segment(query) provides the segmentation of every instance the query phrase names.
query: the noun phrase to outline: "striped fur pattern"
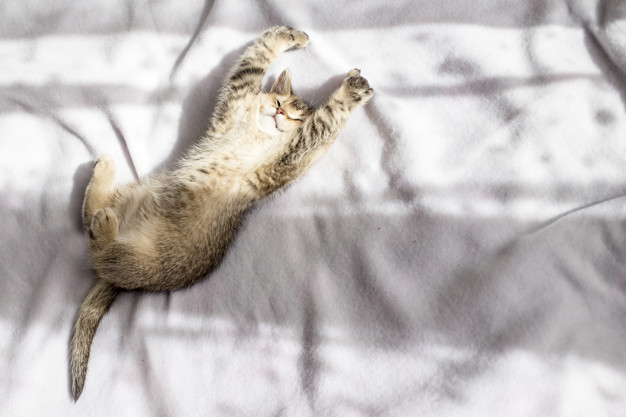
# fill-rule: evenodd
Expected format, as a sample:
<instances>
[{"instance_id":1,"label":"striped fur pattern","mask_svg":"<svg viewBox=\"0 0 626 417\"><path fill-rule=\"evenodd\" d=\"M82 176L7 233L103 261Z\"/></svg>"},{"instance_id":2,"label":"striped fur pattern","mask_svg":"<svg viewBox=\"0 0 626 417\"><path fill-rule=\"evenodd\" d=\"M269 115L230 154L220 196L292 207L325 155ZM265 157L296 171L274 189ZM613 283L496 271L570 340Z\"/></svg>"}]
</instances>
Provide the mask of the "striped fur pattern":
<instances>
[{"instance_id":1,"label":"striped fur pattern","mask_svg":"<svg viewBox=\"0 0 626 417\"><path fill-rule=\"evenodd\" d=\"M90 260L98 280L79 309L71 345L72 393L77 400L84 386L91 343L100 320L120 290L170 291L185 287L201 279L220 263L245 211L255 202L294 181L323 154L344 126L349 114L372 97L373 91L357 69L350 70L341 85L321 108L313 109L292 93L290 72L283 71L268 93L262 90L262 80L269 66L280 54L289 49L305 47L309 42L306 33L287 27L273 27L251 44L228 75L207 132L179 163L178 169L149 177L128 185L114 185L114 161L108 156L101 156L96 162L83 204L83 223L90 250Z\"/></svg>"}]
</instances>

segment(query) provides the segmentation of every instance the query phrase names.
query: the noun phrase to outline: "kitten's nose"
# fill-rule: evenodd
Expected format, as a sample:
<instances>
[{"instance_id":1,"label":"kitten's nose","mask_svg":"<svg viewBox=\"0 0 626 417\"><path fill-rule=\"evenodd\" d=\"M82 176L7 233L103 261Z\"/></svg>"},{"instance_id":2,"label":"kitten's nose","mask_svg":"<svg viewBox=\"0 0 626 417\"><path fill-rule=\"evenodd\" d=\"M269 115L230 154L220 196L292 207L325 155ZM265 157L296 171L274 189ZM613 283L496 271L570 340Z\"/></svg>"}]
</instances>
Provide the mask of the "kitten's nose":
<instances>
[{"instance_id":1,"label":"kitten's nose","mask_svg":"<svg viewBox=\"0 0 626 417\"><path fill-rule=\"evenodd\" d=\"M284 113L283 109L279 107L276 111L277 116L279 114L284 115Z\"/></svg>"}]
</instances>

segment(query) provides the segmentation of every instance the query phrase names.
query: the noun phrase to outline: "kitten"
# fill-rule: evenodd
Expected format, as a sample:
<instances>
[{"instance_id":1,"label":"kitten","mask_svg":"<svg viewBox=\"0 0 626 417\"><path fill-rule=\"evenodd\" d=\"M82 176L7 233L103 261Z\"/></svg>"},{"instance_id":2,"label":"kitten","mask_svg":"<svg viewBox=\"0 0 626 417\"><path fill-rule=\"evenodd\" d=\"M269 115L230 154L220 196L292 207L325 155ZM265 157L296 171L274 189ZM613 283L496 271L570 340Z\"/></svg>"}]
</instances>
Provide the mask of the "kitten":
<instances>
[{"instance_id":1,"label":"kitten","mask_svg":"<svg viewBox=\"0 0 626 417\"><path fill-rule=\"evenodd\" d=\"M101 156L96 162L83 204L83 223L90 251L90 261L98 279L80 307L75 324L71 345L72 396L78 400L84 385L91 343L99 322L119 292L125 290L170 291L188 286L201 279L220 263L246 210L255 202L294 181L322 156L344 126L351 112L371 99L373 91L357 69L349 71L341 86L320 109L312 109L292 93L290 72L282 72L268 93L262 91L262 80L268 67L277 56L288 49L304 47L308 44L308 35L288 27L274 27L263 34L246 50L228 76L206 134L180 162L177 169L150 177L128 185L114 186L114 163L109 156Z\"/></svg>"}]
</instances>

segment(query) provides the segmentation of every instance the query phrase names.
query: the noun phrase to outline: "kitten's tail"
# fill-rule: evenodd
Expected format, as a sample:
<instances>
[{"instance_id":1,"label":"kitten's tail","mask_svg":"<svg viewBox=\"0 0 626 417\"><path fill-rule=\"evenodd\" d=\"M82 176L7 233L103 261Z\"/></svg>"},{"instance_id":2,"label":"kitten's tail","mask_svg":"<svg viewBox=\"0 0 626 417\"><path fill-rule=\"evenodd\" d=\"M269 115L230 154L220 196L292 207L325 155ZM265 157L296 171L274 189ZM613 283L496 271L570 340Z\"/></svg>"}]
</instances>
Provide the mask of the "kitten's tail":
<instances>
[{"instance_id":1,"label":"kitten's tail","mask_svg":"<svg viewBox=\"0 0 626 417\"><path fill-rule=\"evenodd\" d=\"M101 319L108 310L120 290L120 289L101 279L99 279L84 300L79 310L74 327L74 331L71 343L70 360L70 366L72 382L72 392L75 400L77 400L81 394L84 385L91 345L95 333Z\"/></svg>"}]
</instances>

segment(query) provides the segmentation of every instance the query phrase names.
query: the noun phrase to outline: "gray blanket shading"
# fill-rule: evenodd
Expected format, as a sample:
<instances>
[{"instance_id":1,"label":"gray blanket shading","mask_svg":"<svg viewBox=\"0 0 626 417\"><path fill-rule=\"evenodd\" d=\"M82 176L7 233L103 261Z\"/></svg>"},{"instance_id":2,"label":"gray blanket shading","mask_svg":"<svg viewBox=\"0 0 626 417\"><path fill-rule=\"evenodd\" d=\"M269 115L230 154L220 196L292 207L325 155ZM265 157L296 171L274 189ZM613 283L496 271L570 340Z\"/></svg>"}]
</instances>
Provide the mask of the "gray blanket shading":
<instances>
[{"instance_id":1,"label":"gray blanket shading","mask_svg":"<svg viewBox=\"0 0 626 417\"><path fill-rule=\"evenodd\" d=\"M2 416L579 416L624 416L626 404L626 6L619 0L355 1L284 2L270 1L28 1L5 2L0 8L0 410ZM373 101L353 115L342 135L319 164L288 189L257 205L248 215L221 267L200 284L172 294L123 293L102 321L94 341L85 390L77 404L71 400L68 369L68 345L75 311L94 281L79 223L81 201L95 157L110 153L117 163L119 182L170 167L206 128L222 80L242 49L265 28L283 23L308 32L310 48L285 54L271 68L266 84L289 66L295 91L310 103L321 105L349 69L359 67L376 92Z\"/></svg>"}]
</instances>

